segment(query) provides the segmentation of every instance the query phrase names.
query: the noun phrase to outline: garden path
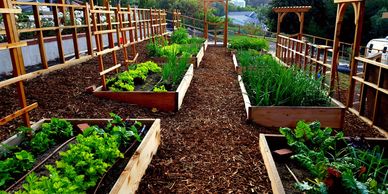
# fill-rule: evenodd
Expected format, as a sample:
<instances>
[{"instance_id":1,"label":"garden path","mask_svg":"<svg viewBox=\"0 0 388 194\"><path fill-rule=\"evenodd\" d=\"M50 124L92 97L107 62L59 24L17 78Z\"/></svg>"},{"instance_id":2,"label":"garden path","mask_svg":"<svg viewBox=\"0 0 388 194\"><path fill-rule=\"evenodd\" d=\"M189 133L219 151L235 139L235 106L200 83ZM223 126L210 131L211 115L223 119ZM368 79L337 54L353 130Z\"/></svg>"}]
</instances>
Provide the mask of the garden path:
<instances>
[{"instance_id":1,"label":"garden path","mask_svg":"<svg viewBox=\"0 0 388 194\"><path fill-rule=\"evenodd\" d=\"M209 47L200 68L195 70L194 77L181 109L175 116L162 120L162 144L147 171L139 190L145 193L151 192L176 193L202 193L206 192L217 193L246 193L256 192L261 193L270 191L270 183L259 150L259 135L260 131L270 132L265 129L259 130L251 125L246 125L244 107L237 78L230 55L225 48L217 47Z\"/></svg>"}]
</instances>

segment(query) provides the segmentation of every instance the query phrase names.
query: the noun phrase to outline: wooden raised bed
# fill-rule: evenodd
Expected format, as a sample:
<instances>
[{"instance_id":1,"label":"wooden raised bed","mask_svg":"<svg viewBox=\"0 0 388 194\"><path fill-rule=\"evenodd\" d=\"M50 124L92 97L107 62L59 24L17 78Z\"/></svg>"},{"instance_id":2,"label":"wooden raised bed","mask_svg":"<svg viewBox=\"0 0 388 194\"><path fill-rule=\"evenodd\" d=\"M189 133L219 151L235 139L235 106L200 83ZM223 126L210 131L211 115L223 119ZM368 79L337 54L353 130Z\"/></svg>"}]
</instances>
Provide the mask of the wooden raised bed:
<instances>
[{"instance_id":1,"label":"wooden raised bed","mask_svg":"<svg viewBox=\"0 0 388 194\"><path fill-rule=\"evenodd\" d=\"M156 153L161 141L160 130L160 119L133 119L133 121L138 121L144 124L149 128L142 141L131 158L126 165L120 176L117 180L110 192L110 194L125 193L135 193L138 188L140 181L152 159L152 158ZM73 126L84 123L88 123L90 126L95 125L100 125L104 126L110 119L64 119L68 121L73 124ZM20 144L21 140L20 136L15 135L3 142L3 144L12 145L16 145ZM32 129L36 130L40 129L41 125L46 122L50 122L50 119L43 119L31 126Z\"/></svg>"},{"instance_id":2,"label":"wooden raised bed","mask_svg":"<svg viewBox=\"0 0 388 194\"><path fill-rule=\"evenodd\" d=\"M179 86L176 91L163 92L141 91L135 91L129 92L125 91L121 92L103 91L101 86L97 88L93 93L97 96L103 98L110 99L118 101L125 102L132 104L135 104L150 108L156 108L162 111L178 111L181 107L185 95L189 87L194 74L193 65L191 64L183 78Z\"/></svg>"},{"instance_id":3,"label":"wooden raised bed","mask_svg":"<svg viewBox=\"0 0 388 194\"><path fill-rule=\"evenodd\" d=\"M268 174L269 178L271 182L271 186L274 194L286 194L281 177L279 174L277 166L277 158L274 159L272 152L276 150L285 148L289 148L287 141L282 135L266 134L260 134L259 144L260 146L260 151L262 155ZM388 147L388 139L380 138L366 138L367 141L372 147L378 145L381 147Z\"/></svg>"},{"instance_id":4,"label":"wooden raised bed","mask_svg":"<svg viewBox=\"0 0 388 194\"><path fill-rule=\"evenodd\" d=\"M252 106L247 92L241 76L238 74L238 79L243 97L248 121L251 121L265 127L295 127L297 122L301 120L307 122L320 121L322 127L343 128L345 112L346 110L344 105L337 101L331 98L333 106L331 107L326 107L310 106L312 107L300 106Z\"/></svg>"},{"instance_id":5,"label":"wooden raised bed","mask_svg":"<svg viewBox=\"0 0 388 194\"><path fill-rule=\"evenodd\" d=\"M197 54L196 56L190 58L190 63L192 63L196 65L195 67L199 67L202 60L204 56L208 46L208 40L206 40L202 45L200 50ZM152 61L156 62L157 63L166 63L167 59L166 57L151 57Z\"/></svg>"}]
</instances>

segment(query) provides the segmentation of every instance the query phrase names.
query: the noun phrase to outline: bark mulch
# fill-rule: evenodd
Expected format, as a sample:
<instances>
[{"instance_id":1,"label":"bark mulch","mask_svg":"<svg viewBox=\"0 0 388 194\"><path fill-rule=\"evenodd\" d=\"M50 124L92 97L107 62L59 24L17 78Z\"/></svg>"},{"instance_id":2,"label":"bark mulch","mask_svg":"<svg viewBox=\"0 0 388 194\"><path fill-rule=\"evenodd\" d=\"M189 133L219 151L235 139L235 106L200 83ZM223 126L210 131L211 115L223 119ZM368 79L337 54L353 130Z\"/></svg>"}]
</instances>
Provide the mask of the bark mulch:
<instances>
[{"instance_id":1,"label":"bark mulch","mask_svg":"<svg viewBox=\"0 0 388 194\"><path fill-rule=\"evenodd\" d=\"M148 109L126 104L98 98L85 92L85 87L95 84L99 86L98 65L96 59L82 64L48 74L26 82L27 95L29 103L38 102L40 107L31 113L31 119L37 121L42 118L60 117L65 118L107 118L111 112L136 118L162 118L162 142L157 154L153 159L140 186L139 193L180 193L229 192L242 193L255 192L262 193L271 191L270 184L259 150L259 133L277 133L277 129L272 130L245 123L245 114L243 101L237 79L237 75L234 71L231 58L224 48L210 47L206 53L201 67L195 70L194 77L185 99L181 111L173 113L152 112ZM376 136L375 131L349 113L346 117L345 130L346 135L357 135ZM17 109L16 93L14 88L0 89L0 115L7 115ZM14 132L14 129L18 122L13 122L9 125L1 127L1 140L7 137ZM141 54L141 61L147 60L144 54L145 43L137 47ZM111 57L105 57L107 69L110 65ZM122 53L118 53L118 57L122 57Z\"/></svg>"}]
</instances>

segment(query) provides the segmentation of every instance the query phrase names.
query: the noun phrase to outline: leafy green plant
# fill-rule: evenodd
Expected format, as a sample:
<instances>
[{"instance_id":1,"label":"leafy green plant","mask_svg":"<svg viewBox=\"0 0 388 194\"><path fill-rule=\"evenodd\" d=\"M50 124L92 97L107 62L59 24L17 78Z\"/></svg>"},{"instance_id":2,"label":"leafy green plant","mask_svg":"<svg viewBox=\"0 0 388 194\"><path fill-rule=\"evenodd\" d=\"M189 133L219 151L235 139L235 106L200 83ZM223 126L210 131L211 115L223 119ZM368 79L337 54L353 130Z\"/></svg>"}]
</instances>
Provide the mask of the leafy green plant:
<instances>
[{"instance_id":1,"label":"leafy green plant","mask_svg":"<svg viewBox=\"0 0 388 194\"><path fill-rule=\"evenodd\" d=\"M68 149L64 152L60 152L60 159L53 165L46 165L49 176L38 176L33 173L28 176L22 190L16 191L15 194L38 193L84 193L89 189L95 186L98 180L117 159L125 156L120 151L120 146L132 140L136 140L140 141L140 137L136 130L143 124L136 122L132 122L124 120L116 114L111 113L112 119L107 125L105 129L101 129L95 125L85 130L83 134L79 134L76 139L76 143L70 144Z\"/></svg>"},{"instance_id":2,"label":"leafy green plant","mask_svg":"<svg viewBox=\"0 0 388 194\"><path fill-rule=\"evenodd\" d=\"M162 85L158 87L156 85L153 89L154 92L167 92L167 91L164 85Z\"/></svg>"},{"instance_id":3,"label":"leafy green plant","mask_svg":"<svg viewBox=\"0 0 388 194\"><path fill-rule=\"evenodd\" d=\"M314 180L308 179L295 185L297 189L307 193L383 193L388 191L388 184L387 180L388 174L388 159L384 158L384 150L377 146L372 149L362 149L354 147L345 140L341 132L333 136L331 128L320 129L320 125L317 121L309 124L299 121L296 128L297 129L281 128L280 131L286 138L288 143L296 153L290 158L296 160L300 165L308 170L315 178ZM345 147L338 150L337 145L338 142L344 143Z\"/></svg>"},{"instance_id":4,"label":"leafy green plant","mask_svg":"<svg viewBox=\"0 0 388 194\"><path fill-rule=\"evenodd\" d=\"M159 57L161 53L161 48L168 45L168 41L162 37L159 37L155 38L155 41L150 41L150 43L148 43L146 47L148 57Z\"/></svg>"},{"instance_id":5,"label":"leafy green plant","mask_svg":"<svg viewBox=\"0 0 388 194\"><path fill-rule=\"evenodd\" d=\"M229 39L229 48L231 49L244 50L253 49L259 51L264 50L268 50L269 48L269 42L264 39L256 38L245 36L234 36L230 38Z\"/></svg>"},{"instance_id":6,"label":"leafy green plant","mask_svg":"<svg viewBox=\"0 0 388 194\"><path fill-rule=\"evenodd\" d=\"M189 43L190 40L189 37L188 31L184 28L181 27L177 29L172 33L171 37L171 41L172 43L181 44L185 44Z\"/></svg>"},{"instance_id":7,"label":"leafy green plant","mask_svg":"<svg viewBox=\"0 0 388 194\"><path fill-rule=\"evenodd\" d=\"M287 68L280 64L269 55L260 55L258 54L254 55L254 51L249 50L247 51L238 51L237 56L238 60L243 68L243 72L242 77L249 96L253 104L259 106L331 106L330 99L326 91L321 88L321 79L315 79L305 72L294 68Z\"/></svg>"},{"instance_id":8,"label":"leafy green plant","mask_svg":"<svg viewBox=\"0 0 388 194\"><path fill-rule=\"evenodd\" d=\"M121 91L134 91L135 87L135 79L140 79L144 81L150 73L159 73L163 70L155 63L150 61L147 62L138 64L132 67L130 67L128 71L123 72L119 74L115 77L107 80L107 87L112 91L116 92Z\"/></svg>"}]
</instances>

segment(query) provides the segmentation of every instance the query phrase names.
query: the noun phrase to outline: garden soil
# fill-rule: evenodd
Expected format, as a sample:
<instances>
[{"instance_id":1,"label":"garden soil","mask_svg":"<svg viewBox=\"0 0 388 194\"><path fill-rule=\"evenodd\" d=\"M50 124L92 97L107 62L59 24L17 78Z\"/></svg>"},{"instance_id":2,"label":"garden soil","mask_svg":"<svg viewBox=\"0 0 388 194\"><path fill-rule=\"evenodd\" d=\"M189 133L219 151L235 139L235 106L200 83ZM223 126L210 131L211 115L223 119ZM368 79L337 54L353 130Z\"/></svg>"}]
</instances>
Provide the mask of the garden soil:
<instances>
[{"instance_id":1,"label":"garden soil","mask_svg":"<svg viewBox=\"0 0 388 194\"><path fill-rule=\"evenodd\" d=\"M139 193L203 193L207 192L216 193L262 193L271 191L270 184L259 150L259 133L277 133L276 129L271 130L246 123L244 105L239 86L230 55L225 48L217 47L209 47L199 69L195 69L194 77L184 100L182 109L176 113L153 112L149 109L123 103L98 98L85 91L86 86L99 85L101 81L98 75L98 66L97 59L92 60L85 63L51 73L26 82L26 91L29 103L38 102L39 108L31 112L31 121L37 121L42 118L58 117L63 118L108 118L110 112L133 118L162 118L162 142L139 187ZM362 135L370 137L380 136L377 132L365 124L353 115L347 113L344 130L346 135ZM5 116L18 109L16 92L14 88L0 89L0 115ZM15 128L21 121L18 120L0 128L2 132L0 139L4 139L15 133ZM145 47L145 42L137 47L140 53L139 62L146 62ZM107 55L104 59L107 68L113 66L111 56ZM122 61L122 53L118 52L119 60Z\"/></svg>"}]
</instances>

